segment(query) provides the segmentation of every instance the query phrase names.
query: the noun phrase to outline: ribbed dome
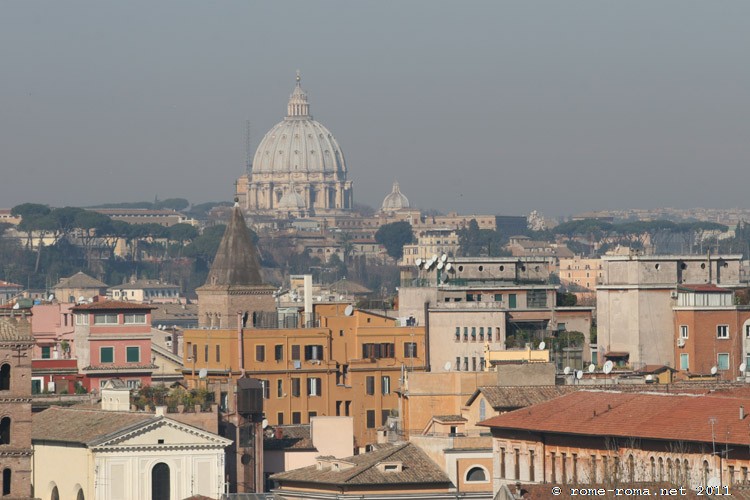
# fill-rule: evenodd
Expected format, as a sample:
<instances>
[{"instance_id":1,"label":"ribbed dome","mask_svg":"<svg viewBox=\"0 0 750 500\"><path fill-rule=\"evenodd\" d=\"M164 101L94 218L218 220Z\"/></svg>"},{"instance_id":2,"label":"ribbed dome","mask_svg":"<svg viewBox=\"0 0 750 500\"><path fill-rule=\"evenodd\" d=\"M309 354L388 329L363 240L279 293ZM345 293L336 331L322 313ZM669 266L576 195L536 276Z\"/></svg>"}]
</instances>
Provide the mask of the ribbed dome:
<instances>
[{"instance_id":1,"label":"ribbed dome","mask_svg":"<svg viewBox=\"0 0 750 500\"><path fill-rule=\"evenodd\" d=\"M399 186L398 182L394 182L392 192L384 198L381 209L383 211L392 211L406 209L410 207L408 198L400 192Z\"/></svg>"},{"instance_id":2,"label":"ribbed dome","mask_svg":"<svg viewBox=\"0 0 750 500\"><path fill-rule=\"evenodd\" d=\"M329 130L321 124L313 119L309 112L309 105L307 101L307 95L301 87L298 73L296 86L288 101L288 113L285 119L276 125L264 136L255 153L252 165L252 173L290 173L323 172L346 173L346 167L343 152Z\"/></svg>"}]
</instances>

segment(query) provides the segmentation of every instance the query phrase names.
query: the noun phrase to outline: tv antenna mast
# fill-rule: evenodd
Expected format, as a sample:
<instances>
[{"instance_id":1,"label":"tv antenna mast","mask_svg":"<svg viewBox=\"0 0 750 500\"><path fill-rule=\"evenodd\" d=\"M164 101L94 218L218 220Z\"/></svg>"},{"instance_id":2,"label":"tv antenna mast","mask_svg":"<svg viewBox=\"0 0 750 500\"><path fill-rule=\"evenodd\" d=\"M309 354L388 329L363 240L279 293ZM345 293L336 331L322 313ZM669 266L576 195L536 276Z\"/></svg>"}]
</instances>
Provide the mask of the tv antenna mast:
<instances>
[{"instance_id":1,"label":"tv antenna mast","mask_svg":"<svg viewBox=\"0 0 750 500\"><path fill-rule=\"evenodd\" d=\"M250 120L245 120L245 151L246 159L245 157L246 169L248 175L252 169L252 144L251 125Z\"/></svg>"}]
</instances>

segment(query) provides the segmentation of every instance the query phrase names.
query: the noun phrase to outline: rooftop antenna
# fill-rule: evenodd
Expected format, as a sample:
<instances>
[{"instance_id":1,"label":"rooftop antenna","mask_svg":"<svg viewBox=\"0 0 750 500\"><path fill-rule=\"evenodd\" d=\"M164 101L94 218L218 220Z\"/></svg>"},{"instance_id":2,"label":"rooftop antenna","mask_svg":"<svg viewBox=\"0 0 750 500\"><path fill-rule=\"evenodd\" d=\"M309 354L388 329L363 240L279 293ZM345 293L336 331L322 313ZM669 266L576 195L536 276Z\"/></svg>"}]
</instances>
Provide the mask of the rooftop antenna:
<instances>
[{"instance_id":1,"label":"rooftop antenna","mask_svg":"<svg viewBox=\"0 0 750 500\"><path fill-rule=\"evenodd\" d=\"M249 174L252 168L252 148L251 131L251 127L250 120L245 120L245 149L246 159L245 157L246 165L246 170Z\"/></svg>"}]
</instances>

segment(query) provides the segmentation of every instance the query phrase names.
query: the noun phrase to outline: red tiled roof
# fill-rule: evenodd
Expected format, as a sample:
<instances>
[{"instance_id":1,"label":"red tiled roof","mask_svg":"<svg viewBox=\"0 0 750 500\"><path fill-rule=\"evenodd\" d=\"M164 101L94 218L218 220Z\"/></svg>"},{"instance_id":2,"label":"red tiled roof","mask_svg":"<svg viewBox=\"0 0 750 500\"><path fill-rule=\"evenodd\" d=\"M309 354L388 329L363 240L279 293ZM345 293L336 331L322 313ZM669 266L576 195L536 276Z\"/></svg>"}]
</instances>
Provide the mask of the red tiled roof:
<instances>
[{"instance_id":1,"label":"red tiled roof","mask_svg":"<svg viewBox=\"0 0 750 500\"><path fill-rule=\"evenodd\" d=\"M494 417L478 424L495 429L515 429L554 433L702 442L711 443L713 437L710 419L715 419L714 429L721 429L722 442L745 445L750 445L750 398L654 393L628 393L597 391L579 391L536 405ZM744 406L748 415L741 421L739 417L740 406Z\"/></svg>"},{"instance_id":2,"label":"red tiled roof","mask_svg":"<svg viewBox=\"0 0 750 500\"><path fill-rule=\"evenodd\" d=\"M8 287L19 288L23 288L23 286L21 285L10 282L4 281L5 280L0 280L0 287Z\"/></svg>"},{"instance_id":3,"label":"red tiled roof","mask_svg":"<svg viewBox=\"0 0 750 500\"><path fill-rule=\"evenodd\" d=\"M77 305L70 310L77 312L84 311L113 310L154 310L158 308L147 304L131 302L106 300L108 301L103 301Z\"/></svg>"}]
</instances>

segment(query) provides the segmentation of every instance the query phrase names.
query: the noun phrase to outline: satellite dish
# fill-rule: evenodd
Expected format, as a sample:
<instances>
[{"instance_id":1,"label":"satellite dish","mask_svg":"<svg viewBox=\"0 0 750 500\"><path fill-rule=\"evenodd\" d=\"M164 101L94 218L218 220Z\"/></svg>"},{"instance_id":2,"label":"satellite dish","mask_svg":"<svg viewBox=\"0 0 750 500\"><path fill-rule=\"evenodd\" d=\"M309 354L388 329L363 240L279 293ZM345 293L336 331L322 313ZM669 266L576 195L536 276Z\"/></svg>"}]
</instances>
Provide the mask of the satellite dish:
<instances>
[{"instance_id":1,"label":"satellite dish","mask_svg":"<svg viewBox=\"0 0 750 500\"><path fill-rule=\"evenodd\" d=\"M354 309L352 305L351 304L347 306L344 312L345 315L348 316L352 316Z\"/></svg>"},{"instance_id":2,"label":"satellite dish","mask_svg":"<svg viewBox=\"0 0 750 500\"><path fill-rule=\"evenodd\" d=\"M609 360L604 364L603 368L603 372L606 374L610 374L614 367L614 363L610 360Z\"/></svg>"},{"instance_id":3,"label":"satellite dish","mask_svg":"<svg viewBox=\"0 0 750 500\"><path fill-rule=\"evenodd\" d=\"M445 363L444 368L445 371L450 371L452 366L450 361L449 361Z\"/></svg>"},{"instance_id":4,"label":"satellite dish","mask_svg":"<svg viewBox=\"0 0 750 500\"><path fill-rule=\"evenodd\" d=\"M538 350L544 350L546 346L546 344L543 340L542 343L541 341L538 347Z\"/></svg>"},{"instance_id":5,"label":"satellite dish","mask_svg":"<svg viewBox=\"0 0 750 500\"><path fill-rule=\"evenodd\" d=\"M262 428L265 429L267 428L269 423L268 421L269 420L264 418L262 421Z\"/></svg>"},{"instance_id":6,"label":"satellite dish","mask_svg":"<svg viewBox=\"0 0 750 500\"><path fill-rule=\"evenodd\" d=\"M431 258L432 261L435 262L439 259L438 258L437 254L433 254Z\"/></svg>"},{"instance_id":7,"label":"satellite dish","mask_svg":"<svg viewBox=\"0 0 750 500\"><path fill-rule=\"evenodd\" d=\"M707 485L710 488L720 488L721 484L721 482L719 478L714 476L709 479Z\"/></svg>"},{"instance_id":8,"label":"satellite dish","mask_svg":"<svg viewBox=\"0 0 750 500\"><path fill-rule=\"evenodd\" d=\"M739 367L739 370L742 374L743 373L747 371L747 367L746 363L742 363Z\"/></svg>"},{"instance_id":9,"label":"satellite dish","mask_svg":"<svg viewBox=\"0 0 750 500\"><path fill-rule=\"evenodd\" d=\"M199 378L201 379L205 379L207 376L207 369L205 368L201 368L199 371Z\"/></svg>"},{"instance_id":10,"label":"satellite dish","mask_svg":"<svg viewBox=\"0 0 750 500\"><path fill-rule=\"evenodd\" d=\"M445 273L441 275L441 279L440 277L442 283L446 283L447 282L449 278L447 274L446 275Z\"/></svg>"},{"instance_id":11,"label":"satellite dish","mask_svg":"<svg viewBox=\"0 0 750 500\"><path fill-rule=\"evenodd\" d=\"M415 261L415 263L417 267L421 267L423 260L421 258L417 258Z\"/></svg>"},{"instance_id":12,"label":"satellite dish","mask_svg":"<svg viewBox=\"0 0 750 500\"><path fill-rule=\"evenodd\" d=\"M78 298L78 302L81 303L85 301L85 298L83 296L79 296Z\"/></svg>"},{"instance_id":13,"label":"satellite dish","mask_svg":"<svg viewBox=\"0 0 750 500\"><path fill-rule=\"evenodd\" d=\"M716 375L718 371L718 370L717 366L713 366L710 371L711 371L711 375Z\"/></svg>"},{"instance_id":14,"label":"satellite dish","mask_svg":"<svg viewBox=\"0 0 750 500\"><path fill-rule=\"evenodd\" d=\"M445 263L446 262L448 257L447 256L446 254L443 254L440 259L441 261L441 262Z\"/></svg>"},{"instance_id":15,"label":"satellite dish","mask_svg":"<svg viewBox=\"0 0 750 500\"><path fill-rule=\"evenodd\" d=\"M589 373L594 373L594 372L596 368L594 364L593 363L589 365L588 369Z\"/></svg>"},{"instance_id":16,"label":"satellite dish","mask_svg":"<svg viewBox=\"0 0 750 500\"><path fill-rule=\"evenodd\" d=\"M54 294L50 294L48 297L48 301L50 301L54 300L55 297Z\"/></svg>"},{"instance_id":17,"label":"satellite dish","mask_svg":"<svg viewBox=\"0 0 750 500\"><path fill-rule=\"evenodd\" d=\"M581 380L583 376L583 371L581 370L577 370L575 374L576 379Z\"/></svg>"},{"instance_id":18,"label":"satellite dish","mask_svg":"<svg viewBox=\"0 0 750 500\"><path fill-rule=\"evenodd\" d=\"M17 310L20 308L20 304L19 303L15 303L12 308L12 309Z\"/></svg>"},{"instance_id":19,"label":"satellite dish","mask_svg":"<svg viewBox=\"0 0 750 500\"><path fill-rule=\"evenodd\" d=\"M653 375L650 374L645 377L646 382L647 381L652 381L653 379Z\"/></svg>"},{"instance_id":20,"label":"satellite dish","mask_svg":"<svg viewBox=\"0 0 750 500\"><path fill-rule=\"evenodd\" d=\"M453 268L453 267L452 263L446 263L445 268L447 271L451 271Z\"/></svg>"},{"instance_id":21,"label":"satellite dish","mask_svg":"<svg viewBox=\"0 0 750 500\"><path fill-rule=\"evenodd\" d=\"M565 375L569 375L571 371L571 368L568 366L566 366L563 371L563 372Z\"/></svg>"},{"instance_id":22,"label":"satellite dish","mask_svg":"<svg viewBox=\"0 0 750 500\"><path fill-rule=\"evenodd\" d=\"M439 261L437 264L437 269L439 270L443 269L444 265L444 263L443 261Z\"/></svg>"}]
</instances>

